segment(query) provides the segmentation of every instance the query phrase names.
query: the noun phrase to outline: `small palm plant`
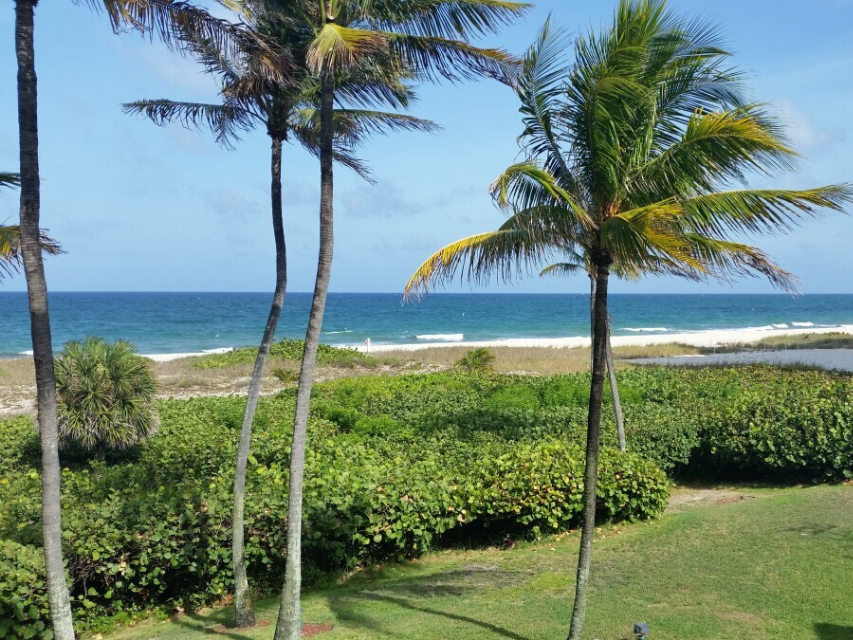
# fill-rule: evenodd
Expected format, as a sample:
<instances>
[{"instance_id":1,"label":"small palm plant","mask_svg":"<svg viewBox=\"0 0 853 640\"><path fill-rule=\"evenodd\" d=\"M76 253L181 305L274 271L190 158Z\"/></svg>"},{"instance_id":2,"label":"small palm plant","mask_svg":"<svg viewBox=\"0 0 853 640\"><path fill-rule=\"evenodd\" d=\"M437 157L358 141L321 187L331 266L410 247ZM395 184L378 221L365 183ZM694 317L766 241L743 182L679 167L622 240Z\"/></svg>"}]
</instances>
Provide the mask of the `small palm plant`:
<instances>
[{"instance_id":1,"label":"small palm plant","mask_svg":"<svg viewBox=\"0 0 853 640\"><path fill-rule=\"evenodd\" d=\"M476 373L488 372L493 370L493 365L495 358L494 354L487 348L478 348L470 351L455 363L457 367L466 371Z\"/></svg>"},{"instance_id":2,"label":"small palm plant","mask_svg":"<svg viewBox=\"0 0 853 640\"><path fill-rule=\"evenodd\" d=\"M137 355L132 345L124 340L110 343L99 337L88 337L83 342L73 341L66 344L64 352L57 357L55 365L57 388L59 430L63 446L76 445L87 451L105 452L126 449L148 438L156 429L158 423L152 406L156 391L156 383L146 359Z\"/></svg>"}]
</instances>

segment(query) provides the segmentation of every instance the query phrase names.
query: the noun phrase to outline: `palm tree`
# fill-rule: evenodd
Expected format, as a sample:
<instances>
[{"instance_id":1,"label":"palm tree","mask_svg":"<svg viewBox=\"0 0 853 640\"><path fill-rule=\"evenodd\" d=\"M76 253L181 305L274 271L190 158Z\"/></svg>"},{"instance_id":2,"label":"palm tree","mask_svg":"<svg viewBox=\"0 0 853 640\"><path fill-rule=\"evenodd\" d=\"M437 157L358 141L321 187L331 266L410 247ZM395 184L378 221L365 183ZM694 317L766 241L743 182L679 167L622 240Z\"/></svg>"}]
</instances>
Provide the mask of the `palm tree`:
<instances>
[{"instance_id":1,"label":"palm tree","mask_svg":"<svg viewBox=\"0 0 853 640\"><path fill-rule=\"evenodd\" d=\"M753 174L768 176L793 166L797 156L787 143L782 130L761 105L747 101L739 73L728 67L730 54L722 48L717 30L704 22L681 19L668 11L664 0L621 0L610 29L575 40L573 66L562 67L560 42L547 25L529 53L518 79L526 125L522 137L528 159L509 168L493 186L497 201L511 205L515 213L495 240L479 243L478 235L450 245L422 266L409 283L409 293L420 291L435 281L445 280L461 265L481 279L498 269L504 275L551 256L557 246L566 251L581 246L594 268L595 282L592 372L587 431L583 518L575 598L568 640L580 639L584 623L594 530L607 321L608 284L611 271L640 275L671 275L697 280L712 278L728 281L746 275L766 276L774 286L790 290L797 285L793 276L771 262L764 252L741 241L741 235L789 231L800 218L828 209L839 211L853 199L853 189L848 183L804 190L750 189L747 180ZM524 92L535 98L527 106Z\"/></svg>"},{"instance_id":2,"label":"palm tree","mask_svg":"<svg viewBox=\"0 0 853 640\"><path fill-rule=\"evenodd\" d=\"M37 412L42 451L42 526L47 588L53 636L58 640L74 640L74 633L68 590L65 580L61 542L60 468L58 446L57 407L47 290L42 259L41 232L39 227L40 209L40 182L38 148L37 99L34 40L34 13L38 0L15 0L15 40L18 69L17 84L20 163L20 253L26 277L31 324L37 393ZM91 7L105 9L114 28L130 27L157 35L167 43L179 48L182 36L188 32L215 42L219 49L231 52L252 51L260 60L274 58L273 52L242 26L213 18L206 11L179 0L88 0ZM278 75L273 65L264 65L270 75Z\"/></svg>"},{"instance_id":3,"label":"palm tree","mask_svg":"<svg viewBox=\"0 0 853 640\"><path fill-rule=\"evenodd\" d=\"M525 11L528 5L504 0L377 0L370 2L354 0L321 0L303 13L314 35L305 55L308 68L319 77L319 152L321 169L320 244L316 279L299 378L291 452L286 573L275 636L276 640L296 640L302 635L301 596L301 555L302 497L307 425L313 377L331 270L333 251L333 179L335 76L356 67L360 61L371 55L423 77L455 79L482 76L503 77L515 60L502 50L477 48L468 41L472 35L493 32Z\"/></svg>"},{"instance_id":4,"label":"palm tree","mask_svg":"<svg viewBox=\"0 0 853 640\"><path fill-rule=\"evenodd\" d=\"M228 147L236 141L239 132L257 126L263 126L271 139L271 206L276 252L276 278L275 291L250 381L236 460L232 520L232 559L235 588L236 627L254 627L255 617L249 589L244 548L246 472L254 418L261 390L265 367L285 298L287 275L286 243L284 234L281 180L283 143L292 138L314 155L318 154L317 138L316 79L307 74L304 64L298 72L303 77L299 83L282 84L257 75L254 60L233 61L206 41L190 43L208 72L221 77L222 104L189 103L166 100L145 100L123 105L126 113L143 113L160 126L176 120L187 126L210 128L220 143ZM379 112L366 108L381 102L391 103L391 107L406 108L414 96L400 76L374 64L363 64L336 79L336 90L348 102L364 108L337 108L334 115L335 123L334 159L369 179L369 173L352 153L367 135L392 130L430 131L436 128L431 122L400 114ZM283 51L294 48L300 36L281 22L268 22L261 25L261 34Z\"/></svg>"}]
</instances>

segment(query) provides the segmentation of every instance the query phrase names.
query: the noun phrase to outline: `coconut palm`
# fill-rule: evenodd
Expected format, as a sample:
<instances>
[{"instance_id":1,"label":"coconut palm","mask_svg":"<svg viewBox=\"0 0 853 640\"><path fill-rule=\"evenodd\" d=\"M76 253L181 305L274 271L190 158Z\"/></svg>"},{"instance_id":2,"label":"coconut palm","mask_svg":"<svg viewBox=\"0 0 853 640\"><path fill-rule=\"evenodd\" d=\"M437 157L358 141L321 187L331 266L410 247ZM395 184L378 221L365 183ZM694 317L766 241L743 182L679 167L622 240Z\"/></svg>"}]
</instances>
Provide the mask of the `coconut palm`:
<instances>
[{"instance_id":1,"label":"coconut palm","mask_svg":"<svg viewBox=\"0 0 853 640\"><path fill-rule=\"evenodd\" d=\"M74 640L74 630L62 556L60 487L56 391L46 283L42 258L41 232L39 227L40 209L40 181L38 152L37 97L34 40L34 13L38 0L15 0L15 42L18 68L17 83L21 188L20 205L20 254L26 277L31 323L37 394L37 415L42 448L42 524L47 588L53 637L57 640ZM215 42L220 50L232 52L251 51L261 60L274 57L268 48L243 26L216 19L200 8L179 0L89 0L90 7L105 9L115 30L128 27L156 35L172 46L179 47L186 32ZM270 75L278 75L273 64L268 67Z\"/></svg>"},{"instance_id":2,"label":"coconut palm","mask_svg":"<svg viewBox=\"0 0 853 640\"><path fill-rule=\"evenodd\" d=\"M804 190L750 189L748 182L753 175L767 176L792 167L797 156L764 106L746 100L740 73L729 68L729 54L722 48L718 31L711 25L674 16L662 0L621 0L610 29L575 40L573 66L562 66L560 38L546 25L517 78L525 127L521 139L528 158L508 169L493 185L496 199L516 212L498 235L475 236L448 246L422 266L409 283L410 295L449 277L462 266L479 279L497 271L505 276L563 250L589 256L595 277L593 360L587 431L583 518L575 598L568 639L579 640L583 629L594 530L607 321L608 283L612 271L635 275L671 275L697 280L713 278L729 281L748 274L767 277L773 285L789 290L797 286L794 277L773 263L763 251L742 241L742 235L789 231L801 217L815 215L824 209L839 210L853 199L853 189L848 183Z\"/></svg>"},{"instance_id":3,"label":"coconut palm","mask_svg":"<svg viewBox=\"0 0 853 640\"><path fill-rule=\"evenodd\" d=\"M268 356L285 298L287 275L286 243L283 224L281 179L283 143L293 139L311 153L317 156L318 118L316 105L317 83L303 65L292 73L301 75L301 81L284 84L257 75L255 60L233 61L207 41L190 42L191 47L208 71L221 79L221 104L188 103L165 100L145 100L123 105L126 113L143 113L160 125L177 120L186 126L209 128L223 146L232 146L240 132L256 126L263 127L271 139L271 205L276 254L276 284L270 309L251 377L237 454L234 483L234 502L232 514L232 560L235 583L236 627L246 627L255 625L255 615L250 597L244 549L246 471L251 442L252 428ZM367 108L381 102L390 103L392 107L406 108L414 96L401 75L402 71L377 65L368 57L362 64L335 79L336 91L350 107L335 109L334 159L369 179L366 169L352 153L368 134L394 130L431 131L435 128L431 122L401 114L380 112ZM299 59L300 33L282 21L266 21L260 25L260 33L281 51L297 50L287 59Z\"/></svg>"},{"instance_id":4,"label":"coconut palm","mask_svg":"<svg viewBox=\"0 0 853 640\"><path fill-rule=\"evenodd\" d=\"M478 48L470 43L471 36L492 32L521 14L527 8L524 4L502 0L378 0L368 2L357 0L322 0L305 9L304 16L313 33L313 39L307 49L306 61L309 69L319 77L319 151L321 170L320 243L317 274L300 370L291 454L286 577L275 635L276 640L296 640L301 635L301 542L302 496L307 424L312 383L331 270L333 250L333 179L335 76L354 68L368 56L376 56L428 79L457 79L483 76L504 77L515 60L502 50Z\"/></svg>"}]
</instances>

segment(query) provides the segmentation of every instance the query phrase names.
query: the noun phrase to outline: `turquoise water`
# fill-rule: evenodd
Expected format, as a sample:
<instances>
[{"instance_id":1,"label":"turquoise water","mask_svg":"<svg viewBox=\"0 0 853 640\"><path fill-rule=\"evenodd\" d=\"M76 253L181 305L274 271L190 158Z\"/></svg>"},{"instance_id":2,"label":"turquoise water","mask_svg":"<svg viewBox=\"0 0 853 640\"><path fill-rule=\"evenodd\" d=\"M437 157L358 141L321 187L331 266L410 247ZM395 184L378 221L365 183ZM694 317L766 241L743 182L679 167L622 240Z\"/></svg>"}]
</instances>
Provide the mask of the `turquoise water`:
<instances>
[{"instance_id":1,"label":"turquoise water","mask_svg":"<svg viewBox=\"0 0 853 640\"><path fill-rule=\"evenodd\" d=\"M582 295L508 294L435 294L405 305L398 294L330 294L323 332L324 343L355 346L370 338L373 344L398 344L452 341L489 341L517 338L553 338L589 335L588 296ZM60 348L66 341L92 335L130 340L143 353L179 353L256 344L260 340L271 295L249 293L64 293L51 293L50 302L54 343ZM797 298L780 295L613 295L610 299L613 335L676 334L686 332L775 326L779 328L826 327L853 323L853 295L810 295ZM11 357L31 349L25 293L0 292L0 356ZM302 337L310 308L310 293L289 293L277 337Z\"/></svg>"}]
</instances>

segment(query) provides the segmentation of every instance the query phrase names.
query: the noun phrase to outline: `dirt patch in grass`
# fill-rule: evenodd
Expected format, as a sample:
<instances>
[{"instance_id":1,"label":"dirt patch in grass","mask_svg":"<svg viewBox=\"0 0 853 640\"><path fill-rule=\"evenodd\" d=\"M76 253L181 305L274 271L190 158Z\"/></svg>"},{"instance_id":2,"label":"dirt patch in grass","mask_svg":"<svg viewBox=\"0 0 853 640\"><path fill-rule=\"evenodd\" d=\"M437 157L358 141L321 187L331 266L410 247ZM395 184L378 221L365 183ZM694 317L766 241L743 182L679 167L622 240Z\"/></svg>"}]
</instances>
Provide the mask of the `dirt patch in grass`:
<instances>
[{"instance_id":1,"label":"dirt patch in grass","mask_svg":"<svg viewBox=\"0 0 853 640\"><path fill-rule=\"evenodd\" d=\"M736 503L757 498L757 494L740 489L720 488L695 488L679 487L673 491L667 508L667 512L676 512L715 505L723 505Z\"/></svg>"},{"instance_id":2,"label":"dirt patch in grass","mask_svg":"<svg viewBox=\"0 0 853 640\"><path fill-rule=\"evenodd\" d=\"M313 624L307 623L302 626L301 637L312 637L324 633L329 632L333 629L333 625L329 624Z\"/></svg>"}]
</instances>

